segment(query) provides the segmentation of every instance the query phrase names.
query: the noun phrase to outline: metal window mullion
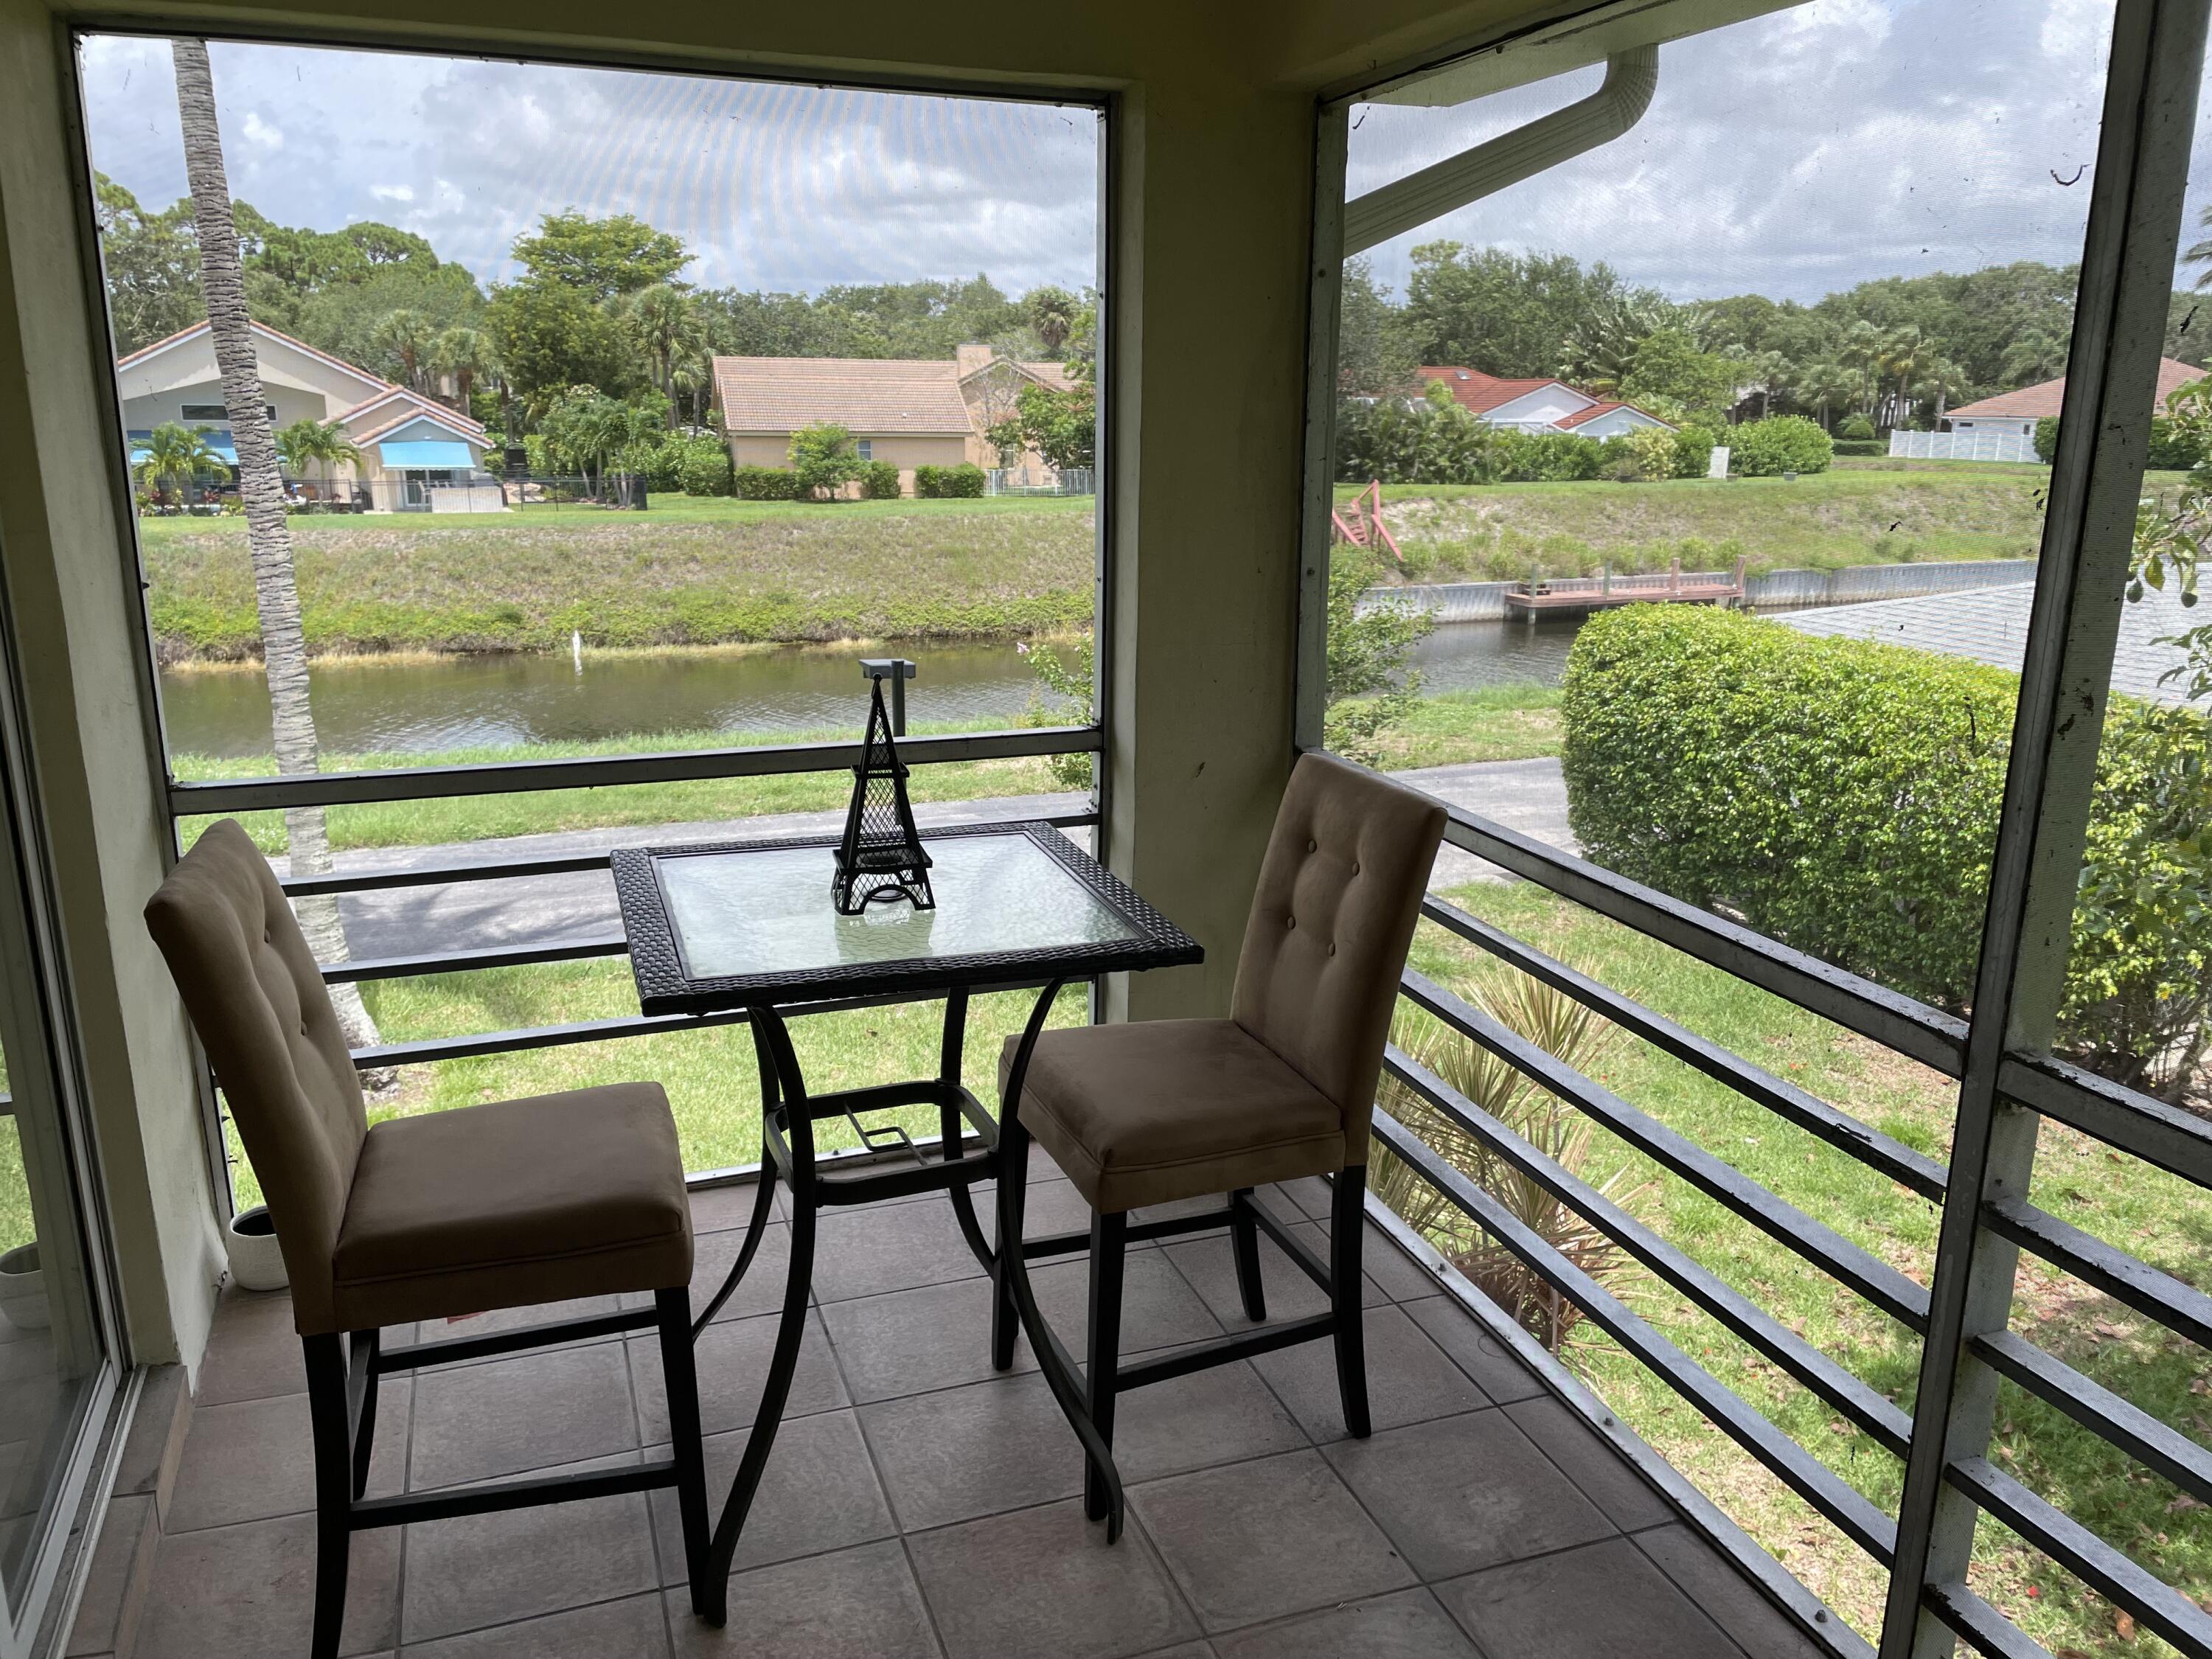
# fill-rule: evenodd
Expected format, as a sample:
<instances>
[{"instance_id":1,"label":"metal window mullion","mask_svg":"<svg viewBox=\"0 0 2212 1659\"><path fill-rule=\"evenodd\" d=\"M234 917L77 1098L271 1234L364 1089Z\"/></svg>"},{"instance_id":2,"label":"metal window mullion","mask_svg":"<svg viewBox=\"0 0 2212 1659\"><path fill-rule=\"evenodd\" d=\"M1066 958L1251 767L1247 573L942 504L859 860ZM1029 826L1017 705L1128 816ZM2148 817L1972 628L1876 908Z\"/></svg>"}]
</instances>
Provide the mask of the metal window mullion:
<instances>
[{"instance_id":1,"label":"metal window mullion","mask_svg":"<svg viewBox=\"0 0 2212 1659\"><path fill-rule=\"evenodd\" d=\"M1294 682L1293 743L1299 751L1323 746L1327 692L1328 592L1334 497L1348 102L1333 101L1321 105L1317 118L1311 240L1308 266L1309 306L1297 619Z\"/></svg>"},{"instance_id":2,"label":"metal window mullion","mask_svg":"<svg viewBox=\"0 0 2212 1659\"><path fill-rule=\"evenodd\" d=\"M1978 1494L1951 1477L1986 1452L1993 1435L1997 1376L1967 1350L1969 1340L2007 1327L2018 1248L1982 1226L1984 1204L2027 1194L2040 1118L1999 1097L1999 1079L2009 1048L2045 1047L2063 976L2087 814L2179 240L2206 32L2208 0L2118 0L2063 409L1983 935L1893 1565L1880 1649L1881 1659L1947 1659L1954 1632L1929 1604L1930 1587L1965 1582L1980 1510Z\"/></svg>"}]
</instances>

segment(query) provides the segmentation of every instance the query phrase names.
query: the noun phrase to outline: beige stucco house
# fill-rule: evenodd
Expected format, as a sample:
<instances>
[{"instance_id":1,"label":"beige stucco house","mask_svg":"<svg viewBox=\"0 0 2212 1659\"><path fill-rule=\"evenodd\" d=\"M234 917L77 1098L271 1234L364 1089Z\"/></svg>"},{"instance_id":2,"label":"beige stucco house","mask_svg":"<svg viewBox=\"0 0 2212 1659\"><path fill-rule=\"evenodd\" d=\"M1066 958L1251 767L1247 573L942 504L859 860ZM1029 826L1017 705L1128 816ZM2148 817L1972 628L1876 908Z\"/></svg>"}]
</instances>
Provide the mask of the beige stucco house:
<instances>
[{"instance_id":1,"label":"beige stucco house","mask_svg":"<svg viewBox=\"0 0 2212 1659\"><path fill-rule=\"evenodd\" d=\"M791 435L810 426L836 423L853 434L863 460L893 463L901 469L902 491L913 494L915 468L970 464L988 468L1001 465L1000 452L984 437L989 428L1012 414L1021 387L1032 383L1063 391L1070 383L1063 363L1001 359L987 345L963 344L951 361L715 356L714 362L714 394L734 465L786 466ZM1033 475L1049 479L1053 470L1032 450L1018 463Z\"/></svg>"},{"instance_id":2,"label":"beige stucco house","mask_svg":"<svg viewBox=\"0 0 2212 1659\"><path fill-rule=\"evenodd\" d=\"M496 490L467 489L471 477L482 472L488 438L482 424L435 401L257 322L252 324L258 372L273 427L280 428L301 420L339 421L362 454L361 464L335 468L336 481L360 484L374 510L416 511L501 505ZM202 323L118 360L117 374L126 434L135 463L153 428L167 422L207 429L210 447L234 466L235 454L209 324Z\"/></svg>"}]
</instances>

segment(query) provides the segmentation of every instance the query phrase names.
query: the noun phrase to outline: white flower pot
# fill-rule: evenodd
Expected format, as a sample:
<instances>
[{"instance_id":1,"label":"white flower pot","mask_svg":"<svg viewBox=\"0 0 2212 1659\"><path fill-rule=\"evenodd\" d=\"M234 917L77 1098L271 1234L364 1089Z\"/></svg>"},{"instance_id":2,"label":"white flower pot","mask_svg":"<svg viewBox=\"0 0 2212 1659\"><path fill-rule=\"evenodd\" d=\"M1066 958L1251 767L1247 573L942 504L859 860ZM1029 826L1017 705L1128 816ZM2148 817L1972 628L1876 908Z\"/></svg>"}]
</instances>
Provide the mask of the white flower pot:
<instances>
[{"instance_id":1,"label":"white flower pot","mask_svg":"<svg viewBox=\"0 0 2212 1659\"><path fill-rule=\"evenodd\" d=\"M231 1277L240 1288L253 1291L274 1291L288 1287L289 1278L272 1219L265 1206L255 1206L236 1214L230 1222L227 1243Z\"/></svg>"},{"instance_id":2,"label":"white flower pot","mask_svg":"<svg viewBox=\"0 0 2212 1659\"><path fill-rule=\"evenodd\" d=\"M15 1328L26 1330L43 1329L50 1327L50 1309L44 1283L40 1247L35 1241L0 1255L0 1311Z\"/></svg>"}]
</instances>

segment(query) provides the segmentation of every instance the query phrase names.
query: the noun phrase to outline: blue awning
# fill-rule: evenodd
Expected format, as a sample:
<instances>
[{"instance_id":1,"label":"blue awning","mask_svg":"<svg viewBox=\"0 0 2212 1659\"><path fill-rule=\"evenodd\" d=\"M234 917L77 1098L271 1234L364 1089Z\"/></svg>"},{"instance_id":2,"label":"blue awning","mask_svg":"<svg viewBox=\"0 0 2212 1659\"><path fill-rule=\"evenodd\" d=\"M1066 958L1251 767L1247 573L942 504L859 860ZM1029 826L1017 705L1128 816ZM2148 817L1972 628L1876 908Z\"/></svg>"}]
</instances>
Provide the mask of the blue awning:
<instances>
[{"instance_id":1,"label":"blue awning","mask_svg":"<svg viewBox=\"0 0 2212 1659\"><path fill-rule=\"evenodd\" d=\"M468 445L456 441L393 441L380 443L378 447L383 464L386 468L470 470L474 464Z\"/></svg>"}]
</instances>

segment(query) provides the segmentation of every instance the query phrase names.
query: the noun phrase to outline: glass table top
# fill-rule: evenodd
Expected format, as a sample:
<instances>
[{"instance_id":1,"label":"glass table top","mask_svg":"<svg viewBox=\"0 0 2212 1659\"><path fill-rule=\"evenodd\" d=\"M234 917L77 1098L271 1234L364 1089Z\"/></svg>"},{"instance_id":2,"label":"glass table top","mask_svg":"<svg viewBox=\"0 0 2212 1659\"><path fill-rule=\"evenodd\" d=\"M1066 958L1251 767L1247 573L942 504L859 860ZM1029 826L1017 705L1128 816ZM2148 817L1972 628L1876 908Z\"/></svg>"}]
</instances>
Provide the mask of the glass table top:
<instances>
[{"instance_id":1,"label":"glass table top","mask_svg":"<svg viewBox=\"0 0 2212 1659\"><path fill-rule=\"evenodd\" d=\"M925 837L936 908L919 911L906 902L878 902L858 915L839 915L830 897L836 852L830 845L663 855L653 860L662 899L686 976L696 981L1091 945L1141 939L1143 930L1024 833Z\"/></svg>"}]
</instances>

